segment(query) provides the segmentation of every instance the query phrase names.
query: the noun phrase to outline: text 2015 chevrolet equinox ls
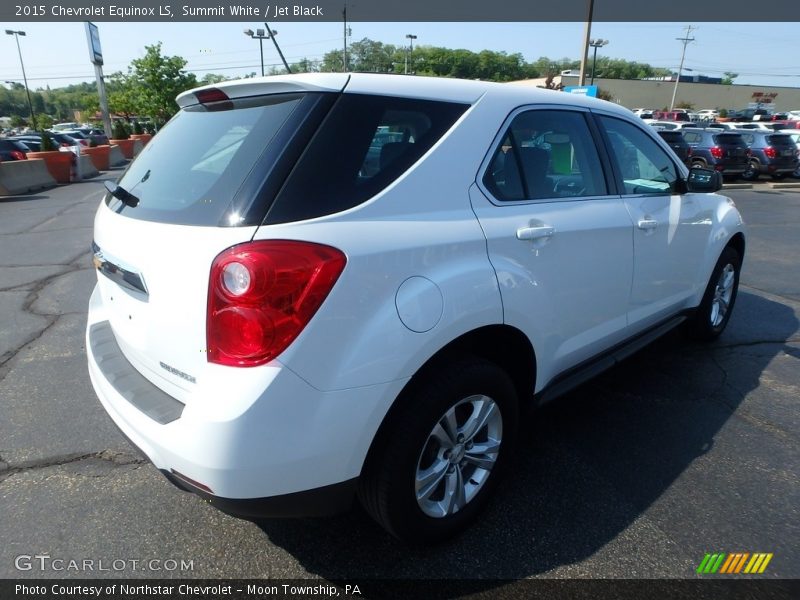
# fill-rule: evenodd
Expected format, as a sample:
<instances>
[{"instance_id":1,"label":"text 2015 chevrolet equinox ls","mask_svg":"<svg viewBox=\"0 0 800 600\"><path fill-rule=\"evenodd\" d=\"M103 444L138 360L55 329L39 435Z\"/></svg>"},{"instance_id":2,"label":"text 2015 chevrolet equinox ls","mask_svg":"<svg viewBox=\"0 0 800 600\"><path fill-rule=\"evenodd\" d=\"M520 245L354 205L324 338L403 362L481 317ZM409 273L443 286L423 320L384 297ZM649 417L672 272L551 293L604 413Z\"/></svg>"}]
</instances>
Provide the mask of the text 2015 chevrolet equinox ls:
<instances>
[{"instance_id":1,"label":"text 2015 chevrolet equinox ls","mask_svg":"<svg viewBox=\"0 0 800 600\"><path fill-rule=\"evenodd\" d=\"M173 483L240 517L319 514L347 508L357 496L372 516L396 537L417 542L439 541L465 528L487 502L511 447L521 408L553 397L683 321L693 336L710 340L722 332L731 316L745 246L742 219L730 199L716 194L721 180L712 170L687 170L661 139L629 111L606 102L555 92L472 81L357 74L314 74L226 82L179 95L180 113L155 137L106 195L95 216L94 247L98 281L90 301L87 337L89 372L100 401L119 427Z\"/></svg>"}]
</instances>

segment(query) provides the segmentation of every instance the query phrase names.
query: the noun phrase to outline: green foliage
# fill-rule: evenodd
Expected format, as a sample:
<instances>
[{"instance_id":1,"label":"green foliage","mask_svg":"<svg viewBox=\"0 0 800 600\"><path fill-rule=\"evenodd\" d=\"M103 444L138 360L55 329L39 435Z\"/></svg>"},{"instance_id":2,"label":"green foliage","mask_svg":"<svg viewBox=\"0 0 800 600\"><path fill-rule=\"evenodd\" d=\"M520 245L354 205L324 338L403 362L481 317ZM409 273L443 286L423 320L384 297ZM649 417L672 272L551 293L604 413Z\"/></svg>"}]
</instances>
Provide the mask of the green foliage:
<instances>
[{"instance_id":1,"label":"green foliage","mask_svg":"<svg viewBox=\"0 0 800 600\"><path fill-rule=\"evenodd\" d=\"M734 72L724 72L724 76L722 79L721 84L726 85L732 85L735 78L737 78L739 74Z\"/></svg>"},{"instance_id":2,"label":"green foliage","mask_svg":"<svg viewBox=\"0 0 800 600\"><path fill-rule=\"evenodd\" d=\"M604 100L611 102L617 101L616 99L611 93L606 90L598 88L597 95L598 98Z\"/></svg>"},{"instance_id":3,"label":"green foliage","mask_svg":"<svg viewBox=\"0 0 800 600\"><path fill-rule=\"evenodd\" d=\"M115 139L128 139L130 136L130 132L128 127L124 120L120 119L116 119L113 123L112 128L112 137Z\"/></svg>"},{"instance_id":4,"label":"green foliage","mask_svg":"<svg viewBox=\"0 0 800 600\"><path fill-rule=\"evenodd\" d=\"M141 123L138 121L134 121L133 124L133 133L139 135L143 134L144 130Z\"/></svg>"},{"instance_id":5,"label":"green foliage","mask_svg":"<svg viewBox=\"0 0 800 600\"><path fill-rule=\"evenodd\" d=\"M690 102L686 101L681 101L675 105L675 108L679 108L683 109L692 110L694 109L694 104Z\"/></svg>"},{"instance_id":6,"label":"green foliage","mask_svg":"<svg viewBox=\"0 0 800 600\"><path fill-rule=\"evenodd\" d=\"M719 110L719 117L726 118L728 117L728 113L727 109L723 109L725 108Z\"/></svg>"},{"instance_id":7,"label":"green foliage","mask_svg":"<svg viewBox=\"0 0 800 600\"><path fill-rule=\"evenodd\" d=\"M54 121L50 115L42 113L38 113L40 114L36 114L36 122L37 126L41 129L49 129L53 127Z\"/></svg>"},{"instance_id":8,"label":"green foliage","mask_svg":"<svg viewBox=\"0 0 800 600\"><path fill-rule=\"evenodd\" d=\"M18 115L14 115L10 117L10 126L16 128L20 127L24 127L27 123L26 119Z\"/></svg>"},{"instance_id":9,"label":"green foliage","mask_svg":"<svg viewBox=\"0 0 800 600\"><path fill-rule=\"evenodd\" d=\"M188 61L178 56L163 56L161 52L161 42L155 45L145 46L146 52L143 58L132 60L129 70L130 83L135 87L136 105L138 114L150 116L161 122L165 122L177 112L178 107L175 101L176 96L186 90L197 86L196 76L183 70Z\"/></svg>"},{"instance_id":10,"label":"green foliage","mask_svg":"<svg viewBox=\"0 0 800 600\"><path fill-rule=\"evenodd\" d=\"M199 81L199 85L205 85L219 83L228 80L228 77L220 74L208 73Z\"/></svg>"},{"instance_id":11,"label":"green foliage","mask_svg":"<svg viewBox=\"0 0 800 600\"><path fill-rule=\"evenodd\" d=\"M41 131L41 143L40 150L41 152L52 151L56 151L57 149L54 144L52 140L46 132Z\"/></svg>"}]
</instances>

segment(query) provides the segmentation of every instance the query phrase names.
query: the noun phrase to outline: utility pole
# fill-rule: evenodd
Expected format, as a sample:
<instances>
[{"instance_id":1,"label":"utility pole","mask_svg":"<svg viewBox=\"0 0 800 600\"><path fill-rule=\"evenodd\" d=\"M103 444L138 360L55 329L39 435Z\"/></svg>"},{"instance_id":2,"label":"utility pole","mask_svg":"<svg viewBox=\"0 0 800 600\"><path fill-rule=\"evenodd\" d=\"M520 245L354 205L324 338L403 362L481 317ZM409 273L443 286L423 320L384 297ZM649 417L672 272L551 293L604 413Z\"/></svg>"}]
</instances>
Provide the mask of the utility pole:
<instances>
[{"instance_id":1,"label":"utility pole","mask_svg":"<svg viewBox=\"0 0 800 600\"><path fill-rule=\"evenodd\" d=\"M682 55L674 88L671 102L669 110L672 111L675 103L678 86L683 68L687 44L695 40L696 39L689 36L694 28L690 25L686 25L686 35L682 38L676 38L677 41L683 41L683 46Z\"/></svg>"},{"instance_id":2,"label":"utility pole","mask_svg":"<svg viewBox=\"0 0 800 600\"><path fill-rule=\"evenodd\" d=\"M347 13L346 2L343 9L343 67L342 72L347 72L347 36L348 32L347 23Z\"/></svg>"},{"instance_id":3,"label":"utility pole","mask_svg":"<svg viewBox=\"0 0 800 600\"><path fill-rule=\"evenodd\" d=\"M292 73L291 69L282 52L279 46L275 37L279 33L275 30L272 30L266 22L264 23L268 33L268 37L272 40L275 47L285 67L288 74Z\"/></svg>"}]
</instances>

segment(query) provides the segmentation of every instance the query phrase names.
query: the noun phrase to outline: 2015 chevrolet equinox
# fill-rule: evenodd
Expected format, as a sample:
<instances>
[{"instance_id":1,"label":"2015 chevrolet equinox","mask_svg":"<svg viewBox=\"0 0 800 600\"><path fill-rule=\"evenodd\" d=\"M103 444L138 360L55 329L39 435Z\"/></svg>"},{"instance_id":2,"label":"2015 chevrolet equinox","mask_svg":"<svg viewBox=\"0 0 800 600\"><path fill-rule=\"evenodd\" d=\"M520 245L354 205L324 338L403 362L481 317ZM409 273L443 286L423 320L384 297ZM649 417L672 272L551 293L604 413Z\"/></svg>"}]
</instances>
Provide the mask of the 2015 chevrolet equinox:
<instances>
[{"instance_id":1,"label":"2015 chevrolet equinox","mask_svg":"<svg viewBox=\"0 0 800 600\"><path fill-rule=\"evenodd\" d=\"M721 180L713 171L686 169L660 138L630 112L607 102L555 92L482 82L359 74L314 74L226 82L179 95L180 113L154 138L103 199L95 218L94 247L98 281L90 300L87 336L89 372L98 397L119 428L173 483L238 516L321 514L347 508L356 495L374 518L396 537L415 542L436 542L464 529L486 503L510 450L520 407L556 396L682 322L696 338L714 339L731 317L745 245L742 219L730 199L716 194Z\"/></svg>"}]
</instances>

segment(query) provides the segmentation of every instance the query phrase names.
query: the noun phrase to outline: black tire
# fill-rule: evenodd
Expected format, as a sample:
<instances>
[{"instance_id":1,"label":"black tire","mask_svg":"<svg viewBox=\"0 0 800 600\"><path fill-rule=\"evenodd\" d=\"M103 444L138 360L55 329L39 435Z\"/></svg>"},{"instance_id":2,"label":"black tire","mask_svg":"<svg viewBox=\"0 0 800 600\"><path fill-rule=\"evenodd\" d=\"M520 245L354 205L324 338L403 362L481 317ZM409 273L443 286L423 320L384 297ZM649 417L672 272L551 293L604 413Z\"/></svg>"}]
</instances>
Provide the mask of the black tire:
<instances>
[{"instance_id":1,"label":"black tire","mask_svg":"<svg viewBox=\"0 0 800 600\"><path fill-rule=\"evenodd\" d=\"M485 506L495 487L512 447L517 425L519 407L515 386L506 371L484 359L469 357L450 362L427 373L405 390L399 399L400 405L371 451L359 480L358 496L366 511L385 529L400 540L413 544L429 544L443 541L458 534L468 527ZM500 445L493 466L487 470L473 465L469 458L475 454L468 440L458 444L449 455L433 434L434 430L451 410L458 423L458 432L468 431L463 426L468 420L467 414L475 415L478 407L493 407L480 398L487 398L495 404L485 425L475 430L470 440L489 447L497 436L497 413L500 419ZM440 491L442 495L441 504L447 504L446 486L453 481L463 482L464 504L448 513L436 516L425 513L434 507ZM418 501L416 482L417 474L426 471L443 474L433 477L438 483L429 486L433 491Z\"/></svg>"},{"instance_id":2,"label":"black tire","mask_svg":"<svg viewBox=\"0 0 800 600\"><path fill-rule=\"evenodd\" d=\"M742 173L741 178L748 181L755 181L759 179L760 174L759 167L759 163L753 159L749 164L746 170Z\"/></svg>"},{"instance_id":3,"label":"black tire","mask_svg":"<svg viewBox=\"0 0 800 600\"><path fill-rule=\"evenodd\" d=\"M728 245L723 251L715 266L700 305L686 324L686 331L691 338L702 341L712 341L721 335L727 325L733 310L738 290L742 259L738 252ZM723 274L728 268L732 269L733 280L729 298L723 315L719 319L719 314L721 303L719 294L722 288Z\"/></svg>"}]
</instances>

